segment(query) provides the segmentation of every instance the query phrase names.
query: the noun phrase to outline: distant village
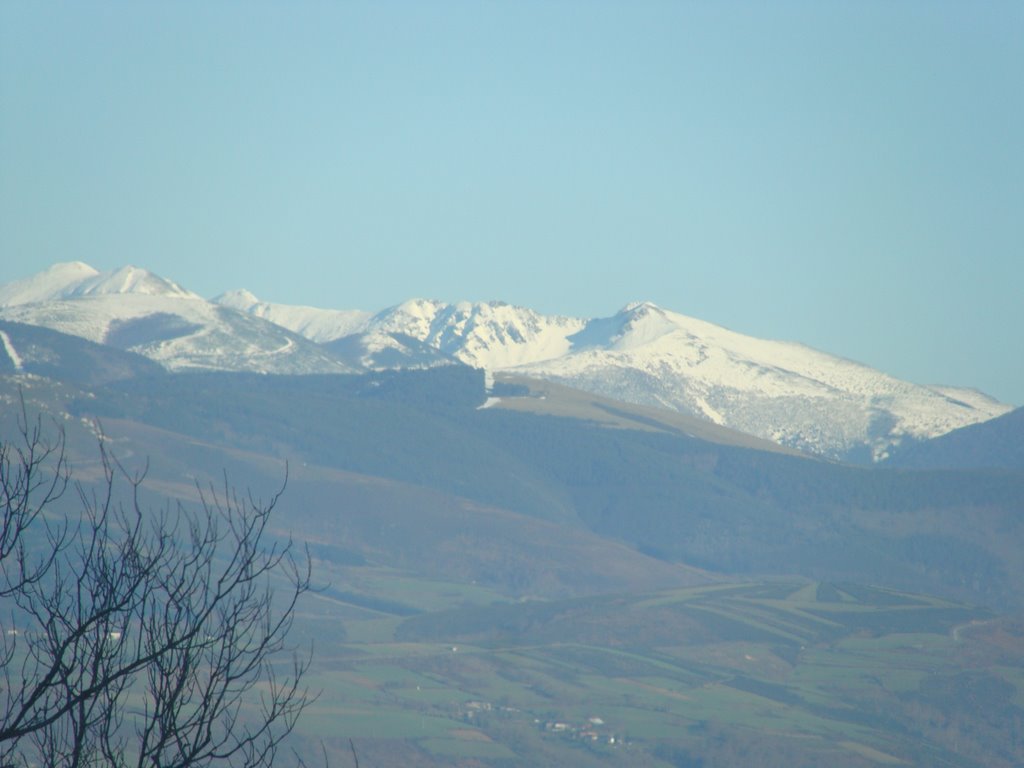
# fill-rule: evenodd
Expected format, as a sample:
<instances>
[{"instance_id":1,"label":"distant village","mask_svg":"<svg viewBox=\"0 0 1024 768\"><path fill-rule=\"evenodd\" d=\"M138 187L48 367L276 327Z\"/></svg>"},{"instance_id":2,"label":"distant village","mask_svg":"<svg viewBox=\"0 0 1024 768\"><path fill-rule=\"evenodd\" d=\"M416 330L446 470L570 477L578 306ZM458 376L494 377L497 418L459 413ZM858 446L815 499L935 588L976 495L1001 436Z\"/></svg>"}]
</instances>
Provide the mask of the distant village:
<instances>
[{"instance_id":1,"label":"distant village","mask_svg":"<svg viewBox=\"0 0 1024 768\"><path fill-rule=\"evenodd\" d=\"M594 715L582 723L558 720L542 720L535 717L533 721L537 728L548 733L579 741L606 744L610 746L618 746L623 744L622 738L610 730L602 717ZM460 708L459 716L468 723L472 723L478 719L482 713L500 712L513 716L522 711L513 707L500 706L496 707L488 701L471 700L464 703Z\"/></svg>"}]
</instances>

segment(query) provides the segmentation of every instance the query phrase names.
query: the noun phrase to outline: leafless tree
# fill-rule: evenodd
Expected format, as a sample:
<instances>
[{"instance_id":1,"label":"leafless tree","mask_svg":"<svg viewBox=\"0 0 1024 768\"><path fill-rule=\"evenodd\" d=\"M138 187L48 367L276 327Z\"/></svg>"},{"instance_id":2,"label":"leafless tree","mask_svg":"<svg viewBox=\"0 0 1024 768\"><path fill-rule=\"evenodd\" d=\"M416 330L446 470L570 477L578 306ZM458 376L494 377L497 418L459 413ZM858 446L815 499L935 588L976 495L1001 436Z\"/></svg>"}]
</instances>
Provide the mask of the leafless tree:
<instances>
[{"instance_id":1,"label":"leafless tree","mask_svg":"<svg viewBox=\"0 0 1024 768\"><path fill-rule=\"evenodd\" d=\"M64 547L66 540L66 530L54 525L39 526L48 538L46 546L37 547L34 554L27 549L25 532L40 520L41 514L64 494L69 480L68 466L65 455L63 433L57 430L55 439L47 440L41 417L30 423L23 400L18 425L18 437L10 441L0 440L0 500L4 516L0 524L0 599L25 590L45 575Z\"/></svg>"},{"instance_id":2,"label":"leafless tree","mask_svg":"<svg viewBox=\"0 0 1024 768\"><path fill-rule=\"evenodd\" d=\"M3 505L0 535L0 600L5 628L0 640L0 765L93 766L270 766L299 714L312 701L303 682L310 658L289 651L286 641L298 599L310 589L309 557L297 552L291 541L274 542L267 525L285 487L265 501L233 490L225 477L223 488L197 488L197 505L146 508L139 496L146 473L128 474L99 442L103 479L96 492L77 484L79 514L67 518L52 511L71 481L62 431L48 443L39 419L32 424L23 412L15 440L0 443L0 501Z\"/></svg>"}]
</instances>

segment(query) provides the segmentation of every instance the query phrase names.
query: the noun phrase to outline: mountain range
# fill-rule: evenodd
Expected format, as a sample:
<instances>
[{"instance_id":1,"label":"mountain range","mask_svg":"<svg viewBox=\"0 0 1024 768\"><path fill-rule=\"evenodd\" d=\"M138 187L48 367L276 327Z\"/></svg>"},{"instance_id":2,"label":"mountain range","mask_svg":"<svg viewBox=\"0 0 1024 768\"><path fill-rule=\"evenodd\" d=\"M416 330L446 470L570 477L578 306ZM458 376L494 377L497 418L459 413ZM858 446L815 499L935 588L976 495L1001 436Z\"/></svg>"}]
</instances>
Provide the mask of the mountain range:
<instances>
[{"instance_id":1,"label":"mountain range","mask_svg":"<svg viewBox=\"0 0 1024 768\"><path fill-rule=\"evenodd\" d=\"M73 447L76 479L87 479L96 436L101 432L121 462L151 465L148 481L165 495L186 498L191 479L221 467L242 485L260 488L287 462L294 466L288 490L294 510L282 524L329 553L352 552L381 566L408 568L423 576L485 583L510 594L560 596L697 583L723 575L787 574L875 583L1001 606L1019 606L1024 569L1020 512L1024 478L1019 471L984 464L953 446L942 451L936 470L921 456L916 470L852 466L817 458L684 413L622 402L529 377L498 372L489 386L485 372L462 364L347 374L294 375L202 370L170 371L139 354L39 327L0 320L0 338L7 353L0 363L0 435L15 434L21 396L29 413L45 414L61 425ZM965 429L972 444L1020 445L1021 434L1010 415Z\"/></svg>"},{"instance_id":2,"label":"mountain range","mask_svg":"<svg viewBox=\"0 0 1024 768\"><path fill-rule=\"evenodd\" d=\"M247 291L231 291L209 301L168 279L131 266L104 273L80 262L57 264L27 279L0 286L0 319L44 327L143 355L171 370L216 370L291 374L338 373L460 364L551 381L625 402L666 408L799 450L834 459L879 462L922 441L1005 414L1012 408L976 390L912 384L858 363L792 342L757 339L645 302L632 303L608 318L582 318L545 315L501 302L453 303L414 299L376 313L284 305L262 301Z\"/></svg>"},{"instance_id":3,"label":"mountain range","mask_svg":"<svg viewBox=\"0 0 1024 768\"><path fill-rule=\"evenodd\" d=\"M268 534L308 551L317 587L296 615L290 642L316 648L312 674L322 695L297 724L292 747L308 761L411 766L423 768L777 766L935 765L1011 768L1024 761L1024 546L1022 409L923 440L870 467L838 462L716 423L704 408L668 408L652 394L707 383L706 399L779 397L793 409L828 388L902 405L907 423L941 410L953 393L915 387L804 347L752 339L642 303L606 319L551 318L507 305L415 301L375 314L272 305L238 292L210 301L146 271L128 268L105 274L76 263L0 289L0 444L10 458L37 422L45 442L61 435L75 487L46 510L49 518L74 517L105 481L96 441L117 461L118 500L157 512L196 504L197 486L218 493L229 484L256 499L285 489ZM585 364L604 365L613 384L634 368L638 404L565 384Z\"/></svg>"}]
</instances>

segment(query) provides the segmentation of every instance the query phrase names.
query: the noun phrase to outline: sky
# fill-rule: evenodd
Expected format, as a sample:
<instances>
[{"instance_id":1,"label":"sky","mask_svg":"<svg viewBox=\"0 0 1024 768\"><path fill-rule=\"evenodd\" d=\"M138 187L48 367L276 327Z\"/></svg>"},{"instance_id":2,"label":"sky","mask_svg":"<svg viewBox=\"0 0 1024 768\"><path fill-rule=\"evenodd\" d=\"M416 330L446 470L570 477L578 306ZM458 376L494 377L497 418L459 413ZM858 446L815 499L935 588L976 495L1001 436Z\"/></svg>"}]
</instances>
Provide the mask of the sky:
<instances>
[{"instance_id":1,"label":"sky","mask_svg":"<svg viewBox=\"0 0 1024 768\"><path fill-rule=\"evenodd\" d=\"M22 278L60 261L82 260L103 271L129 264L149 269L207 297L245 287L266 301L376 311L413 297L477 301L498 299L553 314L608 317L630 301L644 300L754 336L800 341L918 383L972 386L1017 406L1024 398L1024 3L972 1L607 2L600 0L297 2L0 2L0 284Z\"/></svg>"}]
</instances>

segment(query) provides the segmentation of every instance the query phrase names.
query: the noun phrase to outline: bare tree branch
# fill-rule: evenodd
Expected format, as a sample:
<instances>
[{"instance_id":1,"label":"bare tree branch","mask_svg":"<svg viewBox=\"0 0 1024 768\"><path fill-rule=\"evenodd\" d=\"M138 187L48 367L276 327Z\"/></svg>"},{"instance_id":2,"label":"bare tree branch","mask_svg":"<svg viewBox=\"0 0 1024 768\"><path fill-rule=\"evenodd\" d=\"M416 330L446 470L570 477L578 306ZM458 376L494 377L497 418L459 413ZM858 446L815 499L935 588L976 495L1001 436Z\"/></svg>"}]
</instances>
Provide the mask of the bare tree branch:
<instances>
[{"instance_id":1,"label":"bare tree branch","mask_svg":"<svg viewBox=\"0 0 1024 768\"><path fill-rule=\"evenodd\" d=\"M0 443L0 500L5 518L0 533L0 600L24 631L0 639L0 659L4 668L0 704L0 761L74 767L95 765L185 767L219 764L252 767L272 765L282 740L293 730L297 717L313 699L303 682L310 660L286 645L297 602L310 588L310 558L290 541L272 541L267 525L288 481L266 502L236 491L225 476L222 489L197 487L198 507L144 508L139 495L147 473L128 474L99 443L103 480L97 493L78 486L80 518L52 523L42 517L70 482L63 434L46 443L40 421L31 426L23 410L18 443ZM286 668L277 666L282 656L292 659Z\"/></svg>"}]
</instances>

